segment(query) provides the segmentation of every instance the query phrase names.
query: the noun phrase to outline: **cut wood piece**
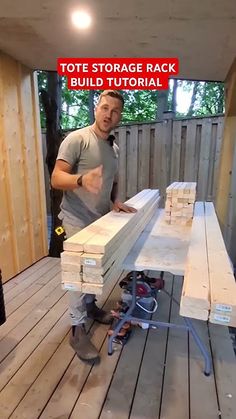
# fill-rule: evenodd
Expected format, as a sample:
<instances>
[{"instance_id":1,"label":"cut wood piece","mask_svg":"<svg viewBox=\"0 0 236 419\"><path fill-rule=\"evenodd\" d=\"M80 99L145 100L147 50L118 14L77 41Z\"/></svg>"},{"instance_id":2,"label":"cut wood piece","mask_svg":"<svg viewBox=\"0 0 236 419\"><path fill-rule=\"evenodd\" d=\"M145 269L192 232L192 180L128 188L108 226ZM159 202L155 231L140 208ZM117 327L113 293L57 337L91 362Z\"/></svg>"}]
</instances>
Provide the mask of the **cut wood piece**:
<instances>
[{"instance_id":1,"label":"cut wood piece","mask_svg":"<svg viewBox=\"0 0 236 419\"><path fill-rule=\"evenodd\" d=\"M218 313L222 315L236 316L236 285L231 263L229 258L227 252L213 205L211 202L206 202L205 205L206 221L207 243L208 256L211 297L211 312Z\"/></svg>"},{"instance_id":2,"label":"cut wood piece","mask_svg":"<svg viewBox=\"0 0 236 419\"><path fill-rule=\"evenodd\" d=\"M113 212L109 212L109 213L100 218L93 223L88 226L66 240L64 241L63 246L64 250L69 251L76 252L80 252L84 250L84 245L90 238L94 236L102 230L106 233L106 229L104 226L110 225L112 222L112 218ZM137 203L144 197L150 193L151 189L147 189L142 191L126 202L127 205L133 206L136 208Z\"/></svg>"},{"instance_id":3,"label":"cut wood piece","mask_svg":"<svg viewBox=\"0 0 236 419\"><path fill-rule=\"evenodd\" d=\"M207 257L207 247L204 212L204 202L196 202L194 213L187 259L187 264L184 276L184 281L180 305L180 314L189 317L200 319L207 320L208 316L208 311L210 308L210 297L209 293L210 289L209 282L208 264Z\"/></svg>"},{"instance_id":4,"label":"cut wood piece","mask_svg":"<svg viewBox=\"0 0 236 419\"><path fill-rule=\"evenodd\" d=\"M175 182L167 188L166 192L166 196L167 196L165 205L166 215L166 219L172 224L178 224L182 225L189 222L193 216L193 204L195 200L196 192L196 182ZM186 212L186 208L189 210ZM185 208L185 211L182 210Z\"/></svg>"}]
</instances>

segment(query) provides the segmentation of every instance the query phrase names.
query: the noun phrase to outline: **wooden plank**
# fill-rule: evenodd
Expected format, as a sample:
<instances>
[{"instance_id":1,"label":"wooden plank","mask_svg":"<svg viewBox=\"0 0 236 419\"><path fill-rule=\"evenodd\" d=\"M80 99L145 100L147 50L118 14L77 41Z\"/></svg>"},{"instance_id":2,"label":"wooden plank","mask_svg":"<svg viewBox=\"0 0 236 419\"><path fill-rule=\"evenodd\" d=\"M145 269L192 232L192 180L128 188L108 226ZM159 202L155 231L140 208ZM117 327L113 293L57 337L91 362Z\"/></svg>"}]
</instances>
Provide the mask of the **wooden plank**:
<instances>
[{"instance_id":1,"label":"wooden plank","mask_svg":"<svg viewBox=\"0 0 236 419\"><path fill-rule=\"evenodd\" d=\"M29 268L29 276L27 276L28 271L20 274L14 279L11 281L16 284L11 290L10 288L6 294L4 287L4 300L6 304L21 293L27 291L25 290L34 284L32 283L39 283L41 277L47 278L47 272L55 266L60 266L59 261L55 258L48 258L45 262L38 265L38 270L35 265Z\"/></svg>"},{"instance_id":2,"label":"wooden plank","mask_svg":"<svg viewBox=\"0 0 236 419\"><path fill-rule=\"evenodd\" d=\"M8 418L14 411L23 398L34 381L54 354L68 330L68 313L65 313L54 326L45 338L35 349L22 366L10 380L1 392L0 395L0 400L1 418L4 419ZM67 352L72 356L72 351L68 344L67 337L64 340ZM36 412L34 416L29 417L36 417ZM27 416L22 415L22 418ZM16 412L16 417L18 417Z\"/></svg>"},{"instance_id":3,"label":"wooden plank","mask_svg":"<svg viewBox=\"0 0 236 419\"><path fill-rule=\"evenodd\" d=\"M194 171L193 173L195 158L195 153L196 133L196 121L194 120L189 120L187 124L186 146L185 158L184 175L184 179L185 181L190 182L194 180Z\"/></svg>"},{"instance_id":4,"label":"wooden plank","mask_svg":"<svg viewBox=\"0 0 236 419\"><path fill-rule=\"evenodd\" d=\"M234 419L236 410L236 363L232 343L229 335L228 328L210 324L209 327L210 338L212 349L217 392L219 399L221 418Z\"/></svg>"},{"instance_id":5,"label":"wooden plank","mask_svg":"<svg viewBox=\"0 0 236 419\"><path fill-rule=\"evenodd\" d=\"M202 126L201 137L200 162L199 160L199 176L197 181L198 187L198 195L197 200L202 201L206 200L207 190L207 184L206 179L208 179L209 166L210 154L210 146L211 142L212 128L211 120L209 117Z\"/></svg>"},{"instance_id":6,"label":"wooden plank","mask_svg":"<svg viewBox=\"0 0 236 419\"><path fill-rule=\"evenodd\" d=\"M42 161L41 130L39 125L35 126L35 118L39 117L39 112L37 108L38 102L38 98L34 92L31 91L38 87L34 82L34 77L33 72L21 65L18 65L19 71L19 77L18 90L21 132L20 139L21 137L24 169L25 174L24 179L25 184L26 198L29 203L27 210L27 217L29 225L29 236L28 238L32 255L32 261L36 261L41 257L48 253L47 241L46 224L45 190L43 182L44 178L44 173L39 166ZM39 172L42 177L42 183L39 177ZM37 103L33 103L36 99ZM40 140L40 144L36 143Z\"/></svg>"},{"instance_id":7,"label":"wooden plank","mask_svg":"<svg viewBox=\"0 0 236 419\"><path fill-rule=\"evenodd\" d=\"M210 283L211 299L211 311L224 315L232 315L236 316L236 284L231 265L225 246L214 208L213 203L205 203L206 223L208 257Z\"/></svg>"},{"instance_id":8,"label":"wooden plank","mask_svg":"<svg viewBox=\"0 0 236 419\"><path fill-rule=\"evenodd\" d=\"M110 247L106 253L107 254L99 254L85 253L81 256L81 260L83 267L84 265L85 273L88 266L89 268L90 269L97 269L102 268L106 271L109 267L111 263L113 263L119 255L119 244L115 243L114 246ZM148 216L148 211L144 211L147 213L143 215L143 219L147 214ZM124 245L123 244L123 241L122 240L120 246ZM158 200L157 204L157 206L159 202ZM141 219L141 223L142 225L142 221Z\"/></svg>"},{"instance_id":9,"label":"wooden plank","mask_svg":"<svg viewBox=\"0 0 236 419\"><path fill-rule=\"evenodd\" d=\"M184 170L185 160L186 148L186 144L187 126L182 123L181 138L181 145L180 156L179 173L179 181L184 181Z\"/></svg>"},{"instance_id":10,"label":"wooden plank","mask_svg":"<svg viewBox=\"0 0 236 419\"><path fill-rule=\"evenodd\" d=\"M135 268L137 270L143 270L147 269L173 272L171 273L182 275L184 274L191 228L186 225L170 225L165 222L164 215L165 217L164 211L158 211L151 231L142 233L129 254L125 260L123 265L125 269L130 270Z\"/></svg>"},{"instance_id":11,"label":"wooden plank","mask_svg":"<svg viewBox=\"0 0 236 419\"><path fill-rule=\"evenodd\" d=\"M101 230L106 231L106 229L104 226L104 221L108 227L114 220L114 212L112 211L97 220L85 228L81 230L76 234L64 241L63 246L64 250L69 251L80 252L84 250L84 246L87 241L101 231ZM129 205L137 205L144 197L149 195L150 190L143 190L134 197L125 202ZM132 216L131 212L128 216L130 217ZM127 214L123 213L126 217L127 218ZM120 214L119 212L115 214Z\"/></svg>"},{"instance_id":12,"label":"wooden plank","mask_svg":"<svg viewBox=\"0 0 236 419\"><path fill-rule=\"evenodd\" d=\"M140 221L136 220L136 227L134 231L134 236L132 231L129 235L129 239L126 243L126 247L121 250L113 265L112 264L112 269L107 272L104 276L99 276L95 271L93 276L91 273L89 278L85 271L85 273L81 272L79 268L73 269L67 269L67 271L63 270L62 273L62 279L63 289L75 290L90 293L101 294L103 291L103 284L104 282L113 278L114 272L117 273L123 260L130 248L153 214L158 204L157 199L155 202L155 194L152 199L148 201L147 205L142 208L142 211L144 211L144 215L145 216L141 217L142 213L138 212L139 213L133 215L139 215ZM120 246L117 238L115 242L114 237L108 241L110 251L111 249L111 243L113 243L113 248L115 244L117 248L117 251ZM101 245L102 238L99 243ZM153 204L150 202L153 201Z\"/></svg>"},{"instance_id":13,"label":"wooden plank","mask_svg":"<svg viewBox=\"0 0 236 419\"><path fill-rule=\"evenodd\" d=\"M162 131L163 127L161 122L155 124L155 131L153 149L154 156L153 161L153 187L155 187L161 190L161 141Z\"/></svg>"},{"instance_id":14,"label":"wooden plank","mask_svg":"<svg viewBox=\"0 0 236 419\"><path fill-rule=\"evenodd\" d=\"M141 133L142 133L139 145L139 157L138 178L138 186L139 190L141 190L149 187L149 180L150 158L150 126L148 125L144 125L144 123L141 127L142 129Z\"/></svg>"},{"instance_id":15,"label":"wooden plank","mask_svg":"<svg viewBox=\"0 0 236 419\"><path fill-rule=\"evenodd\" d=\"M0 389L2 390L8 382L27 359L33 351L36 346L42 341L54 325L65 312L67 309L68 304L67 295L66 295L60 300L60 304L58 304L50 310L47 314L40 322L18 345L1 363L0 366L1 375L0 376Z\"/></svg>"},{"instance_id":16,"label":"wooden plank","mask_svg":"<svg viewBox=\"0 0 236 419\"><path fill-rule=\"evenodd\" d=\"M235 149L235 143L236 121L236 116L232 116L230 117L226 117L225 121L223 139L220 158L219 173L217 186L216 201L216 208L217 214L222 228L223 234L227 228L229 199L230 193L230 189L232 174Z\"/></svg>"},{"instance_id":17,"label":"wooden plank","mask_svg":"<svg viewBox=\"0 0 236 419\"><path fill-rule=\"evenodd\" d=\"M46 197L44 179L43 150L42 152L42 139L40 121L40 111L39 98L38 85L37 72L31 72L31 80L32 102L34 129L34 141L36 153L37 157L35 162L35 166L37 169L38 176L37 183L38 187L39 207L35 216L38 220L38 227L34 226L35 240L37 239L39 243L36 244L36 255L37 259L48 254L47 220L46 201Z\"/></svg>"},{"instance_id":18,"label":"wooden plank","mask_svg":"<svg viewBox=\"0 0 236 419\"><path fill-rule=\"evenodd\" d=\"M4 295L6 296L9 292L10 291L17 286L17 285L22 284L23 281L32 274L34 274L36 270L42 268L40 267L48 263L55 258L45 257L38 261L34 264L27 268L27 270L17 275L9 281L5 283L3 287L4 289Z\"/></svg>"},{"instance_id":19,"label":"wooden plank","mask_svg":"<svg viewBox=\"0 0 236 419\"><path fill-rule=\"evenodd\" d=\"M189 417L188 380L189 382L188 365L188 333L183 330L173 328L169 330L167 353L165 362L166 366L163 379L163 392L161 410L159 414L160 419L187 418ZM183 324L183 320L178 314L179 309L178 305L172 302L170 321L177 324ZM182 286L182 278L174 276L174 284L173 295L179 302Z\"/></svg>"},{"instance_id":20,"label":"wooden plank","mask_svg":"<svg viewBox=\"0 0 236 419\"><path fill-rule=\"evenodd\" d=\"M195 202L194 216L191 231L190 241L187 258L187 263L184 276L184 282L182 292L180 307L180 315L188 317L192 317L204 320L208 320L208 314L210 307L210 290L207 255L207 241L206 237L204 203L202 202Z\"/></svg>"},{"instance_id":21,"label":"wooden plank","mask_svg":"<svg viewBox=\"0 0 236 419\"><path fill-rule=\"evenodd\" d=\"M126 200L127 195L126 190L127 169L126 144L126 127L120 127L119 130L119 181L119 196L121 200L122 201Z\"/></svg>"},{"instance_id":22,"label":"wooden plank","mask_svg":"<svg viewBox=\"0 0 236 419\"><path fill-rule=\"evenodd\" d=\"M172 182L180 180L179 179L180 160L181 144L181 137L182 125L182 121L175 121L177 120L173 121L173 140L172 144L171 163L171 177L170 181Z\"/></svg>"},{"instance_id":23,"label":"wooden plank","mask_svg":"<svg viewBox=\"0 0 236 419\"><path fill-rule=\"evenodd\" d=\"M130 419L139 419L141 418L156 419L161 405L163 370L165 363L165 355L167 344L167 328L159 328L155 329L149 329L147 342L144 355L141 366L131 411ZM170 313L170 299L164 292L160 292L157 297L158 303L158 307L156 312L152 318L154 320L168 322ZM164 277L165 281L165 290L171 294L173 278L171 274L165 273ZM154 271L149 274L153 277L158 277L158 273Z\"/></svg>"},{"instance_id":24,"label":"wooden plank","mask_svg":"<svg viewBox=\"0 0 236 419\"><path fill-rule=\"evenodd\" d=\"M155 141L155 126L153 123L150 127L150 159L149 168L150 166L149 173L149 187L152 189L156 189L156 180L154 174L154 161L155 157L154 153Z\"/></svg>"},{"instance_id":25,"label":"wooden plank","mask_svg":"<svg viewBox=\"0 0 236 419\"><path fill-rule=\"evenodd\" d=\"M204 368L204 364L202 356L199 349L193 339L190 333L189 344L189 374L190 396L190 415L191 419L199 419L199 411L201 411L201 418L216 419L218 416L219 410L215 385L214 370L208 378L203 374ZM201 321L193 320L192 322L194 327L209 353L211 353L209 342L209 333L207 324Z\"/></svg>"},{"instance_id":26,"label":"wooden plank","mask_svg":"<svg viewBox=\"0 0 236 419\"><path fill-rule=\"evenodd\" d=\"M216 142L216 146L214 160L214 164L213 183L213 192L212 201L215 201L216 195L216 191L218 178L219 172L220 154L222 145L222 141L224 125L224 120L221 119L223 118L217 118L217 125Z\"/></svg>"},{"instance_id":27,"label":"wooden plank","mask_svg":"<svg viewBox=\"0 0 236 419\"><path fill-rule=\"evenodd\" d=\"M13 210L13 206L10 183L11 175L11 169L8 157L8 145L6 140L8 133L8 128L5 123L5 121L9 113L6 114L7 106L7 95L5 91L9 87L9 83L7 83L6 72L5 66L6 68L5 56L0 52L0 68L1 72L0 77L0 89L1 93L0 110L0 162L1 166L0 189L2 205L1 206L1 217L2 221L0 227L0 261L2 273L2 281L4 282L8 279L16 274L18 270L17 247L16 238L14 232Z\"/></svg>"},{"instance_id":28,"label":"wooden plank","mask_svg":"<svg viewBox=\"0 0 236 419\"><path fill-rule=\"evenodd\" d=\"M130 137L128 140L127 145L129 152L128 150L127 159L127 197L131 197L138 193L138 188L138 126L136 125L132 125L130 129ZM149 187L149 185L146 186Z\"/></svg>"},{"instance_id":29,"label":"wooden plank","mask_svg":"<svg viewBox=\"0 0 236 419\"><path fill-rule=\"evenodd\" d=\"M60 266L56 265L46 274L45 274L42 280L36 281L29 287L28 288L26 293L23 289L23 291L15 296L12 300L8 302L6 309L6 311L7 317L16 310L26 301L32 296L43 288L44 284L49 282L49 280L58 274L59 276L60 270Z\"/></svg>"},{"instance_id":30,"label":"wooden plank","mask_svg":"<svg viewBox=\"0 0 236 419\"><path fill-rule=\"evenodd\" d=\"M210 149L210 154L211 158L209 160L209 168L208 175L207 190L206 201L212 201L213 197L213 191L214 171L214 167L216 151L217 139L217 124L213 123L212 124L212 131Z\"/></svg>"},{"instance_id":31,"label":"wooden plank","mask_svg":"<svg viewBox=\"0 0 236 419\"><path fill-rule=\"evenodd\" d=\"M100 368L101 366L105 374L111 377L122 347L114 343L115 355L111 357L107 355L107 341L105 338L107 330L107 326L103 325L99 325L99 327L92 327L92 340L96 347L100 349L102 346L102 351L101 355L102 359L99 366L96 365L92 366L81 361L76 357L74 357L62 377L57 387L56 385L54 391L41 415L41 419L55 418L60 416L68 417L73 409L72 415L75 416L80 403L75 404L80 394L83 398L85 393L84 384L86 385L87 379L91 380L93 376L93 384L95 381L95 376L98 381L101 373ZM116 300L119 300L120 292L120 288L116 285L104 307L107 310L114 308ZM87 391L92 391L94 394L94 400L97 396L98 385L94 386L92 383L90 390L87 386ZM103 380L99 385L100 391L104 391L105 387ZM103 402L103 397L101 397L99 402ZM93 414L97 414L95 409ZM103 298L102 301L106 301ZM111 359L112 366L110 363Z\"/></svg>"},{"instance_id":32,"label":"wooden plank","mask_svg":"<svg viewBox=\"0 0 236 419\"><path fill-rule=\"evenodd\" d=\"M147 332L148 331L136 328L132 337L129 341L128 345L124 346L119 363L119 368L113 378L107 394L106 400L102 408L99 419L111 419L111 411L114 418L125 419L129 416L134 391L136 387L136 384L139 372L139 368L142 358L146 340Z\"/></svg>"},{"instance_id":33,"label":"wooden plank","mask_svg":"<svg viewBox=\"0 0 236 419\"><path fill-rule=\"evenodd\" d=\"M104 275L99 278L99 274L98 269L90 268L83 267L83 281L86 282L105 282L107 274L109 274L110 269L112 269L117 266L120 266L125 258L129 252L132 246L138 238L139 236L156 212L158 207L158 203L156 201L153 205L148 208L146 212L142 218L137 224L135 229L130 234L125 244L123 242L118 246L116 251L114 251L112 259L109 259L109 268L106 264L103 273L101 269L100 275ZM96 281L89 280L94 277L96 277Z\"/></svg>"},{"instance_id":34,"label":"wooden plank","mask_svg":"<svg viewBox=\"0 0 236 419\"><path fill-rule=\"evenodd\" d=\"M64 374L74 357L74 353L68 342L68 335L62 341L62 337L66 336L64 331L63 335L59 328L56 328L56 337L57 347L49 359L45 353L47 364L44 360L44 356L40 357L38 352L37 357L29 357L27 368L23 375L18 375L17 383L20 388L17 387L17 393L14 394L18 401L16 408L11 417L25 419L36 417L43 411L47 403L48 399L53 393L59 381ZM92 341L100 347L106 336L108 326L102 325L98 328L94 326L92 330L93 334ZM103 296L99 298L98 305L102 305L114 286L116 281L114 281ZM86 364L85 364L77 358L75 363L80 367L75 371L79 371L79 375L88 369ZM47 345L45 345L43 340L41 350L48 352L47 351ZM34 364L34 368L29 378L26 372L32 369ZM87 324L91 328L91 321ZM51 343L50 338L46 343ZM77 388L75 388L77 395L78 396ZM68 319L67 321L67 331L68 329ZM58 368L54 368L56 364ZM73 370L73 377L75 373ZM5 401L3 398L3 404Z\"/></svg>"},{"instance_id":35,"label":"wooden plank","mask_svg":"<svg viewBox=\"0 0 236 419\"><path fill-rule=\"evenodd\" d=\"M31 311L30 316L27 316L22 319L21 323L16 325L6 336L1 339L1 346L0 361L2 361L20 342L33 328L63 296L66 292L61 289L61 285L56 285L50 293L49 295L45 296L45 299L41 302L40 307L40 311L38 307ZM58 284L58 278L56 278L56 283Z\"/></svg>"},{"instance_id":36,"label":"wooden plank","mask_svg":"<svg viewBox=\"0 0 236 419\"><path fill-rule=\"evenodd\" d=\"M128 231L135 226L136 223L139 218L142 217L143 213L148 206L152 204L153 201L157 199L159 195L158 191L152 190L154 191L150 191L149 195L144 197L141 201L137 202L136 206L137 212L135 213L125 213L121 212L117 213L114 212L110 213L111 217L111 224L107 225L105 219L100 219L102 224L103 222L104 228L97 232L97 234L86 241L86 242L83 246L84 252L89 253L105 253L108 248L114 243L119 240L120 237L124 237L124 233L128 227Z\"/></svg>"},{"instance_id":37,"label":"wooden plank","mask_svg":"<svg viewBox=\"0 0 236 419\"><path fill-rule=\"evenodd\" d=\"M15 306L11 305L12 314L7 317L7 322L1 326L0 330L0 334L1 338L5 336L11 330L19 324L25 317L29 316L32 311L41 304L44 299L55 289L58 283L60 283L60 275L53 277L53 275L48 274L46 277L47 281L45 285L39 291L35 293L29 298L27 298L27 293L24 304L18 306L19 300L15 301ZM8 304L7 306L7 312L8 310ZM20 302L22 303L22 299Z\"/></svg>"}]
</instances>

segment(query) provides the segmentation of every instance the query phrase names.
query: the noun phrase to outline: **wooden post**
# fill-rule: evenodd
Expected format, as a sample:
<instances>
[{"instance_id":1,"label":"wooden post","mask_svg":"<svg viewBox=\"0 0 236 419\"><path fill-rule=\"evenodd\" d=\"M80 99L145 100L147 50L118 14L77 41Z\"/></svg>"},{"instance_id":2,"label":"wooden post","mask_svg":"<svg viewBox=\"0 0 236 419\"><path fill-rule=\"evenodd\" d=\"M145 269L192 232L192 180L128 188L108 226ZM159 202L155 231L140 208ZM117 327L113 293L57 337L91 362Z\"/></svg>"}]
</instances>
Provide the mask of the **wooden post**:
<instances>
[{"instance_id":1,"label":"wooden post","mask_svg":"<svg viewBox=\"0 0 236 419\"><path fill-rule=\"evenodd\" d=\"M233 235L233 229L236 229L233 225L234 218L233 214L235 213L236 207L235 203L236 199L236 188L234 187L233 176L233 172L236 171L235 163L236 141L236 59L235 59L226 79L226 98L225 121L223 139L221 151L220 161L218 182L216 194L216 208L217 214L225 241L230 254L232 256L232 248L231 243Z\"/></svg>"}]
</instances>

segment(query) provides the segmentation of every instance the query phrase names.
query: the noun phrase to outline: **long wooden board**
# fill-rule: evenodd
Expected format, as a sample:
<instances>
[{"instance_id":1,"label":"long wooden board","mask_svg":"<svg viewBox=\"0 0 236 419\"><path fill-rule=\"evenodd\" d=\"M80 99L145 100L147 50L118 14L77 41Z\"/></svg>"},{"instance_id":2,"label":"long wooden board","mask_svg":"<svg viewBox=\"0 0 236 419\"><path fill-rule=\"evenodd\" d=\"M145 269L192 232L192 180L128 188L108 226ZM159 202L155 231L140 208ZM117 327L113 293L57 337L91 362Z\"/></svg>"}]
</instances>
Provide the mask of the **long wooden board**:
<instances>
[{"instance_id":1,"label":"long wooden board","mask_svg":"<svg viewBox=\"0 0 236 419\"><path fill-rule=\"evenodd\" d=\"M209 279L207 253L207 242L205 226L204 207L204 202L195 202L194 216L191 231L190 242L187 259L187 264L184 276L184 281L180 306L180 314L184 316L195 318L207 321L210 307Z\"/></svg>"},{"instance_id":2,"label":"long wooden board","mask_svg":"<svg viewBox=\"0 0 236 419\"><path fill-rule=\"evenodd\" d=\"M218 315L236 317L236 285L231 263L223 239L213 204L209 202L205 203L206 223L208 256L210 284L211 292L211 312L220 314ZM210 315L210 322L215 322L214 315Z\"/></svg>"},{"instance_id":3,"label":"long wooden board","mask_svg":"<svg viewBox=\"0 0 236 419\"><path fill-rule=\"evenodd\" d=\"M106 227L112 223L113 219L113 214L114 213L110 212L105 215L76 234L64 241L63 246L64 250L78 252L84 251L84 246L87 241L93 237L102 230L105 234L107 231ZM127 205L134 206L135 208L138 203L142 198L150 193L150 189L147 189L142 191L126 202ZM135 214L128 214L129 218L130 217Z\"/></svg>"}]
</instances>

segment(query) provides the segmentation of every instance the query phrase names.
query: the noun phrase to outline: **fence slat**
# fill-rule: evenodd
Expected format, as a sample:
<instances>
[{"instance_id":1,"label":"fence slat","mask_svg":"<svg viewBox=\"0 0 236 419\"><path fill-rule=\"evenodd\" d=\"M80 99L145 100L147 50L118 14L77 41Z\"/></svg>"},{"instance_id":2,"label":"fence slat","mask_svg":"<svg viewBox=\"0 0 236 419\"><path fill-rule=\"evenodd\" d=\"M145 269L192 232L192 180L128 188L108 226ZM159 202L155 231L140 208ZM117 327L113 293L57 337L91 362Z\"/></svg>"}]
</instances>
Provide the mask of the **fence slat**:
<instances>
[{"instance_id":1,"label":"fence slat","mask_svg":"<svg viewBox=\"0 0 236 419\"><path fill-rule=\"evenodd\" d=\"M141 128L142 135L140 136L139 151L139 163L138 180L139 190L145 189L149 187L149 180L150 158L150 125L142 125Z\"/></svg>"},{"instance_id":2,"label":"fence slat","mask_svg":"<svg viewBox=\"0 0 236 419\"><path fill-rule=\"evenodd\" d=\"M171 183L175 181L179 181L179 177L180 173L179 174L180 167L180 163L181 143L182 121L173 120L173 134L171 158Z\"/></svg>"},{"instance_id":3,"label":"fence slat","mask_svg":"<svg viewBox=\"0 0 236 419\"><path fill-rule=\"evenodd\" d=\"M201 138L200 158L199 165L199 175L197 183L197 200L203 201L206 200L207 196L207 190L209 170L210 150L211 139L212 131L212 122L210 118L208 118L205 122L202 127Z\"/></svg>"},{"instance_id":4,"label":"fence slat","mask_svg":"<svg viewBox=\"0 0 236 419\"><path fill-rule=\"evenodd\" d=\"M127 151L128 149L127 158L127 198L129 198L135 195L138 191L138 126L136 125L131 127L129 138L127 141Z\"/></svg>"},{"instance_id":5,"label":"fence slat","mask_svg":"<svg viewBox=\"0 0 236 419\"><path fill-rule=\"evenodd\" d=\"M195 154L196 134L196 120L191 120L193 121L189 121L187 126L186 143L185 163L184 168L184 181L189 182L195 181L194 180L194 170Z\"/></svg>"}]
</instances>

